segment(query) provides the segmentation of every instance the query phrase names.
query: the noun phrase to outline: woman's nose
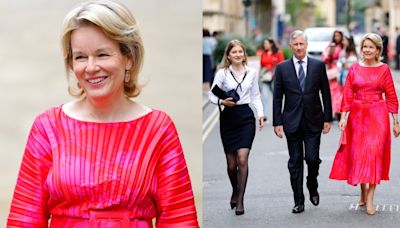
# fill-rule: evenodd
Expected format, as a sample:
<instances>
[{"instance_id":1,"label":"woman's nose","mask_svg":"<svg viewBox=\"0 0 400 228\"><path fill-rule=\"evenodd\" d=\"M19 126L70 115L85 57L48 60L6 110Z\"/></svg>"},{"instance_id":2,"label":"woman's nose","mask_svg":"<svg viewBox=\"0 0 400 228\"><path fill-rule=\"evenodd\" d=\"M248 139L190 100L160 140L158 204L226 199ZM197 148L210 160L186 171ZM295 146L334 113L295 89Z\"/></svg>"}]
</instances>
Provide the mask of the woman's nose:
<instances>
[{"instance_id":1,"label":"woman's nose","mask_svg":"<svg viewBox=\"0 0 400 228\"><path fill-rule=\"evenodd\" d=\"M98 70L98 66L96 60L94 58L90 57L89 56L86 68L86 71L89 73L96 72Z\"/></svg>"}]
</instances>

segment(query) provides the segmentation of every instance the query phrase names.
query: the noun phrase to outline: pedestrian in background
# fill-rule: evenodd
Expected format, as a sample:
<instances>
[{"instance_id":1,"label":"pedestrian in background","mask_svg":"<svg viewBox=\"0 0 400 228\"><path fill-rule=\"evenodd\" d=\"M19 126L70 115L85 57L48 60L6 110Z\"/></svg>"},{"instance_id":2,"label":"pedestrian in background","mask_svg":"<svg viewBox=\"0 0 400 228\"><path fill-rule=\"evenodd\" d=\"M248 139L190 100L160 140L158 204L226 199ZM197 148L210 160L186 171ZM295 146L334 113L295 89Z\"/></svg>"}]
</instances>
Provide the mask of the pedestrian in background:
<instances>
[{"instance_id":1,"label":"pedestrian in background","mask_svg":"<svg viewBox=\"0 0 400 228\"><path fill-rule=\"evenodd\" d=\"M341 86L344 86L348 71L352 64L356 63L358 62L357 53L353 37L351 36L344 36L343 41L343 48L341 56L339 61L340 65L340 70L341 68L340 75L338 81Z\"/></svg>"},{"instance_id":2,"label":"pedestrian in background","mask_svg":"<svg viewBox=\"0 0 400 228\"><path fill-rule=\"evenodd\" d=\"M396 27L396 44L395 48L396 47L395 64L396 64L395 68L396 70L400 70L400 28L398 27Z\"/></svg>"},{"instance_id":3,"label":"pedestrian in background","mask_svg":"<svg viewBox=\"0 0 400 228\"><path fill-rule=\"evenodd\" d=\"M379 34L381 38L383 43L382 48L381 57L382 55L382 62L388 64L389 62L389 57L388 53L389 51L388 47L389 43L389 38L387 34L386 35L386 31L383 27L379 27L377 28L378 34Z\"/></svg>"},{"instance_id":4,"label":"pedestrian in background","mask_svg":"<svg viewBox=\"0 0 400 228\"><path fill-rule=\"evenodd\" d=\"M219 41L223 36L223 31L213 31L213 32L210 38L212 46L213 46L213 52L211 56L212 64L212 75L213 79L217 68L217 66L218 65L215 61L214 57L216 48L217 48ZM211 81L210 88L212 83Z\"/></svg>"},{"instance_id":5,"label":"pedestrian in background","mask_svg":"<svg viewBox=\"0 0 400 228\"><path fill-rule=\"evenodd\" d=\"M321 161L319 155L321 132L328 133L331 127L332 113L330 92L325 65L322 61L311 58L306 55L307 51L307 37L303 31L297 30L291 33L289 43L294 55L293 57L277 65L275 72L275 76L273 100L273 120L274 132L280 139L285 133L289 152L289 157L288 166L290 174L290 180L294 196L294 201L295 205L292 210L293 213L300 213L304 211L303 176L303 160L305 160L308 167L307 186L309 193L311 203L316 206L319 204L318 182L317 178ZM323 104L321 104L320 93L322 97Z\"/></svg>"},{"instance_id":6,"label":"pedestrian in background","mask_svg":"<svg viewBox=\"0 0 400 228\"><path fill-rule=\"evenodd\" d=\"M202 48L203 52L203 90L207 91L207 93L210 89L210 86L213 80L213 61L212 56L217 44L215 40L210 34L209 30L203 28Z\"/></svg>"},{"instance_id":7,"label":"pedestrian in background","mask_svg":"<svg viewBox=\"0 0 400 228\"><path fill-rule=\"evenodd\" d=\"M258 119L260 130L264 124L263 108L260 97L258 82L258 75L256 70L247 66L247 56L244 45L238 40L232 40L227 45L225 49L222 68L217 71L209 96L210 101L215 104L224 106L223 110L220 114L220 133L227 161L227 170L232 189L230 204L232 209L236 207L235 214L240 215L244 213L244 197L248 175L248 160L255 134L255 119L254 114L248 104L254 105ZM212 92L216 87L226 92L231 91L236 91L240 98L235 102L232 97L222 99L218 97Z\"/></svg>"},{"instance_id":8,"label":"pedestrian in background","mask_svg":"<svg viewBox=\"0 0 400 228\"><path fill-rule=\"evenodd\" d=\"M343 33L337 29L333 34L332 40L326 48L322 55L323 60L327 66L327 76L329 80L329 84L331 97L332 101L332 107L334 118L335 120L339 120L340 108L340 103L342 99L342 86L339 84L338 79L340 72L338 65L339 58L341 53L343 49Z\"/></svg>"},{"instance_id":9,"label":"pedestrian in background","mask_svg":"<svg viewBox=\"0 0 400 228\"><path fill-rule=\"evenodd\" d=\"M51 108L38 115L34 122L29 135L14 193L7 225L9 227L47 227L51 217L50 227L144 227L153 227L151 219L156 218L156 226L161 227L198 227L191 185L180 141L173 123L169 116L164 112L149 108L130 99L139 95L141 88L138 84L138 76L144 57L144 48L136 21L127 8L112 1L103 0L84 2L73 8L64 19L62 41L65 65L68 73L69 91L76 99L66 104Z\"/></svg>"},{"instance_id":10,"label":"pedestrian in background","mask_svg":"<svg viewBox=\"0 0 400 228\"><path fill-rule=\"evenodd\" d=\"M367 206L366 212L370 215L375 214L375 208L373 202L376 185L380 184L381 180L389 180L389 175L391 144L389 113L391 113L393 118L393 132L396 138L400 133L400 129L398 117L398 101L394 86L392 77L389 66L380 61L383 48L383 43L381 38L378 34L368 33L361 40L361 62L351 65L346 81L344 89L344 95L341 107L341 118L339 124L339 128L343 131L339 149L337 151L330 175L330 179L342 180L346 180L348 184L355 186L359 184L361 188L359 206Z\"/></svg>"},{"instance_id":11,"label":"pedestrian in background","mask_svg":"<svg viewBox=\"0 0 400 228\"><path fill-rule=\"evenodd\" d=\"M267 110L272 108L269 101L270 99L270 93L272 96L273 86L273 80L275 76L275 69L276 65L284 60L284 56L282 51L277 47L275 42L272 38L264 39L263 47L263 51L261 55L260 61L260 65L259 80L261 97L264 109L264 115L268 120Z\"/></svg>"}]
</instances>

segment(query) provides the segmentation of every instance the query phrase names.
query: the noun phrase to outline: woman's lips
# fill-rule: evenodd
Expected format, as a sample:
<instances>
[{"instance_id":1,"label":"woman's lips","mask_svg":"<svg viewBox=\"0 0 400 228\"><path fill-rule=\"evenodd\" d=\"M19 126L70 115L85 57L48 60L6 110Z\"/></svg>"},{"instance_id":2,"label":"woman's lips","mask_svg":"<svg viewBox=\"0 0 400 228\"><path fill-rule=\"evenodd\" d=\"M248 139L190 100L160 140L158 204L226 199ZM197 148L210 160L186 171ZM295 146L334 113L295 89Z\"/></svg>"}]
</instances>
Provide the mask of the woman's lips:
<instances>
[{"instance_id":1,"label":"woman's lips","mask_svg":"<svg viewBox=\"0 0 400 228\"><path fill-rule=\"evenodd\" d=\"M101 76L103 77L95 77L87 79L86 80L88 83L93 84L98 84L102 82L109 77L105 76Z\"/></svg>"}]
</instances>

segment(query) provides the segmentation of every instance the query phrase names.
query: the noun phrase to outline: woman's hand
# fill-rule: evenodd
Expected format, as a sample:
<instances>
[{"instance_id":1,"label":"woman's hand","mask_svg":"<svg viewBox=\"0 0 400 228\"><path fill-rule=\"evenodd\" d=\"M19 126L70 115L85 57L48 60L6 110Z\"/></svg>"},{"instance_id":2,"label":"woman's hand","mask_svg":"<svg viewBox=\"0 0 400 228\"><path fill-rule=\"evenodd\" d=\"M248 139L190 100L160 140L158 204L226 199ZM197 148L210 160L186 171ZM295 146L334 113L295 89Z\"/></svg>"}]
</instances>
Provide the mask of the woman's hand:
<instances>
[{"instance_id":1,"label":"woman's hand","mask_svg":"<svg viewBox=\"0 0 400 228\"><path fill-rule=\"evenodd\" d=\"M264 125L266 120L267 120L267 118L263 116L259 117L259 130L261 130L262 129Z\"/></svg>"},{"instance_id":2,"label":"woman's hand","mask_svg":"<svg viewBox=\"0 0 400 228\"><path fill-rule=\"evenodd\" d=\"M221 104L228 107L232 107L236 105L236 104L233 100L232 102L233 98L230 97L224 100L221 100Z\"/></svg>"},{"instance_id":3,"label":"woman's hand","mask_svg":"<svg viewBox=\"0 0 400 228\"><path fill-rule=\"evenodd\" d=\"M399 122L395 122L397 123L394 123L393 128L393 133L395 137L398 137L400 134L400 126Z\"/></svg>"},{"instance_id":4,"label":"woman's hand","mask_svg":"<svg viewBox=\"0 0 400 228\"><path fill-rule=\"evenodd\" d=\"M338 126L341 131L345 130L346 125L347 123L347 119L343 117L342 117L339 122L338 125Z\"/></svg>"}]
</instances>

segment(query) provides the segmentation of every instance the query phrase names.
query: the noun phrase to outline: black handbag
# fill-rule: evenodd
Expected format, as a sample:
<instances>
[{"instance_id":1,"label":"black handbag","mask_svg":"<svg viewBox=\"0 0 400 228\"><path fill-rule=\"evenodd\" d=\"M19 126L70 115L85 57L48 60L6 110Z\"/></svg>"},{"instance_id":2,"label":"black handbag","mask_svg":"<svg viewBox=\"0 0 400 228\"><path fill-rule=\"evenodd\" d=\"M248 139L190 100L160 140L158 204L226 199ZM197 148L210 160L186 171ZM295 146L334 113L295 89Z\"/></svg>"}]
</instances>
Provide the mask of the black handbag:
<instances>
[{"instance_id":1,"label":"black handbag","mask_svg":"<svg viewBox=\"0 0 400 228\"><path fill-rule=\"evenodd\" d=\"M238 82L234 76L232 71L230 71L230 73L235 81L238 83L238 86L234 89L227 91L222 90L218 85L215 85L211 91L215 95L220 99L224 100L228 98L232 98L232 101L236 103L236 102L240 100L240 97L237 91L238 88L242 89L241 86L242 82L243 82L247 75L247 70L241 82Z\"/></svg>"},{"instance_id":2,"label":"black handbag","mask_svg":"<svg viewBox=\"0 0 400 228\"><path fill-rule=\"evenodd\" d=\"M215 85L211 91L215 95L220 99L224 100L228 98L232 98L232 102L233 100L235 103L240 100L240 97L236 90L234 89L231 90L226 92L227 91L222 90L218 85Z\"/></svg>"}]
</instances>

